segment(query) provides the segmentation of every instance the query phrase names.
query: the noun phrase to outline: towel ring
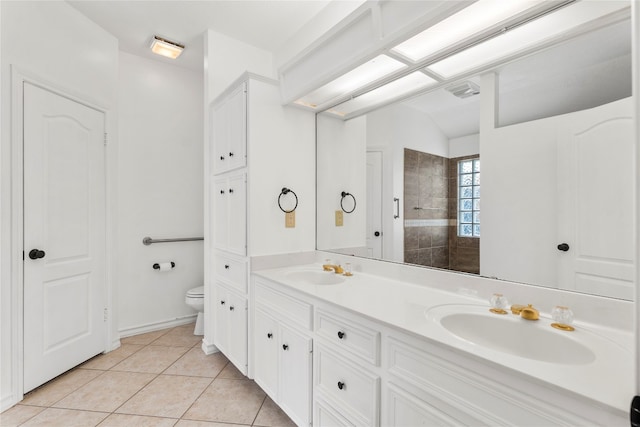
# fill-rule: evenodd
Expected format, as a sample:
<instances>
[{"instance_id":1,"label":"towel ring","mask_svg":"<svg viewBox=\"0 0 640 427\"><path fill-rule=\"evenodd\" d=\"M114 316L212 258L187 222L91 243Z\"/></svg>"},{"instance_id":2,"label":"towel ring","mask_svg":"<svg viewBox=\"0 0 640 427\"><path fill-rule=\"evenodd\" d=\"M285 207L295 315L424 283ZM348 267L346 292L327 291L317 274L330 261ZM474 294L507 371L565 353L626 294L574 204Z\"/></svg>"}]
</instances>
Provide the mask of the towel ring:
<instances>
[{"instance_id":1,"label":"towel ring","mask_svg":"<svg viewBox=\"0 0 640 427\"><path fill-rule=\"evenodd\" d=\"M355 210L356 206L356 200L354 196L350 193L343 191L341 193L341 198L340 205L342 210L346 213L351 213ZM343 202L345 198L345 197L350 196L353 200L353 208L349 211L345 210L345 209L343 206Z\"/></svg>"},{"instance_id":2,"label":"towel ring","mask_svg":"<svg viewBox=\"0 0 640 427\"><path fill-rule=\"evenodd\" d=\"M295 192L292 190L285 187L286 188L282 188L280 195L278 197L278 205L280 209L281 210L285 213L290 213L295 211L298 205L298 198ZM286 194L291 193L294 195L295 199L295 205L292 209L288 211L283 208L281 204L281 197L284 195L288 195Z\"/></svg>"}]
</instances>

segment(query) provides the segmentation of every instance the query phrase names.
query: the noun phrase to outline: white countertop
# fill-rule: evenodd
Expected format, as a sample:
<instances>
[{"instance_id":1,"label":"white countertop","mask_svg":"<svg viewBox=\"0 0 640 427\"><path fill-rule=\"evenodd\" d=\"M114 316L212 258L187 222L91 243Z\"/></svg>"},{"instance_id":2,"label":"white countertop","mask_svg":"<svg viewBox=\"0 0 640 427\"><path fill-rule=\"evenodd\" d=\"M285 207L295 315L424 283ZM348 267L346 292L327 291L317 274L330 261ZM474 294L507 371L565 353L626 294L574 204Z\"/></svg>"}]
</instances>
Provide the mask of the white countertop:
<instances>
[{"instance_id":1,"label":"white countertop","mask_svg":"<svg viewBox=\"0 0 640 427\"><path fill-rule=\"evenodd\" d=\"M439 321L443 311L450 313L459 308L461 312L487 313L490 302L474 297L358 272L336 285L316 285L287 277L294 271L322 271L320 263L253 271L255 275L283 284L308 295L350 310L389 325L465 352L471 355L512 369L591 399L627 413L631 397L635 394L633 353L634 337L632 333L581 322L577 319L574 323L576 330L572 332L559 331L550 327L550 314L541 312L539 322L530 322L510 315L509 321L522 321L524 327L548 328L551 332L585 345L595 353L595 361L581 364L561 364L535 360L484 347L458 337L444 328ZM512 301L524 304L528 302Z\"/></svg>"}]
</instances>

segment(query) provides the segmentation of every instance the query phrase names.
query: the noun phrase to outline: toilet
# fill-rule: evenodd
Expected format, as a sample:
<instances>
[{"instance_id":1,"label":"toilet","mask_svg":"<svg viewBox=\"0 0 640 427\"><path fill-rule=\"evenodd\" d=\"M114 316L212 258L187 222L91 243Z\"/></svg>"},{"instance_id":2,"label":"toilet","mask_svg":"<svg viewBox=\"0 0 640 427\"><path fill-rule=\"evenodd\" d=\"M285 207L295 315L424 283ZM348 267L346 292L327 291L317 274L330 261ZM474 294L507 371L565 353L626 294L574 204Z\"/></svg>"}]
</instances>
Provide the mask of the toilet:
<instances>
[{"instance_id":1,"label":"toilet","mask_svg":"<svg viewBox=\"0 0 640 427\"><path fill-rule=\"evenodd\" d=\"M185 298L185 303L198 312L197 318L194 330L194 335L204 335L204 318L203 314L204 308L204 285L199 287L193 288L187 291Z\"/></svg>"}]
</instances>

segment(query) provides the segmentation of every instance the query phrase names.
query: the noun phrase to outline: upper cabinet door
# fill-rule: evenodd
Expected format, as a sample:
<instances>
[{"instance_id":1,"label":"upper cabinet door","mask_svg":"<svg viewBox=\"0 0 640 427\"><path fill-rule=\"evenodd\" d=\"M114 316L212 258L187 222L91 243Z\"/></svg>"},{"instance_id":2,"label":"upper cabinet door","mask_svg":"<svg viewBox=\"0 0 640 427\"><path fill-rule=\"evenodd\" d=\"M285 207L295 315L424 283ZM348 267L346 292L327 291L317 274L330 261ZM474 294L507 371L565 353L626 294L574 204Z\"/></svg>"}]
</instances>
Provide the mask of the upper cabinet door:
<instances>
[{"instance_id":1,"label":"upper cabinet door","mask_svg":"<svg viewBox=\"0 0 640 427\"><path fill-rule=\"evenodd\" d=\"M213 157L212 162L214 174L218 174L246 166L246 144L247 136L246 117L247 113L246 102L247 96L246 83L243 83L221 102L214 106L212 123L213 127L212 131Z\"/></svg>"}]
</instances>

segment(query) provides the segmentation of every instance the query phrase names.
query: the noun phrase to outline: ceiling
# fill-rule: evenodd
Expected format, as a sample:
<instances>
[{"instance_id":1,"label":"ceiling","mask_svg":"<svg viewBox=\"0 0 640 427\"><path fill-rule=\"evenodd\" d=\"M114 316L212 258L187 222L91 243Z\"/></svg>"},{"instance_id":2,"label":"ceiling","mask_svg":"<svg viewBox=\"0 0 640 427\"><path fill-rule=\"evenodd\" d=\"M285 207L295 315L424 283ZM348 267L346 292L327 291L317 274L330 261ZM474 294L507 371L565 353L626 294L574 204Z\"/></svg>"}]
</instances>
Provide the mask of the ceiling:
<instances>
[{"instance_id":1,"label":"ceiling","mask_svg":"<svg viewBox=\"0 0 640 427\"><path fill-rule=\"evenodd\" d=\"M552 48L505 65L496 70L499 75L500 101L499 124L505 125L532 120L589 108L623 98L631 95L631 24L629 19L567 41ZM449 139L479 133L480 95L460 100L443 88L405 101L405 105L428 114ZM479 77L469 79L478 83Z\"/></svg>"},{"instance_id":2,"label":"ceiling","mask_svg":"<svg viewBox=\"0 0 640 427\"><path fill-rule=\"evenodd\" d=\"M210 29L268 51L275 52L313 17L330 4L332 0L247 0L173 1L86 1L68 0L69 4L113 35L119 40L120 50L136 55L166 62L195 70L203 70L203 33ZM187 46L178 60L166 59L150 53L149 46L154 34Z\"/></svg>"},{"instance_id":3,"label":"ceiling","mask_svg":"<svg viewBox=\"0 0 640 427\"><path fill-rule=\"evenodd\" d=\"M198 71L203 70L203 33L209 29L271 52L275 53L315 16L326 8L337 7L339 2L360 0L219 0L197 1L140 1L126 0L96 1L68 0L69 4L117 38L122 51ZM530 120L590 107L595 102L603 103L631 95L631 28L628 20L563 43L556 47L503 66L497 70L500 75L501 102L500 123L507 124ZM480 96L463 99L456 98L443 89L405 101L406 105L427 113L450 139L479 132ZM186 49L178 60L170 60L151 53L149 45L154 34L186 45Z\"/></svg>"}]
</instances>

